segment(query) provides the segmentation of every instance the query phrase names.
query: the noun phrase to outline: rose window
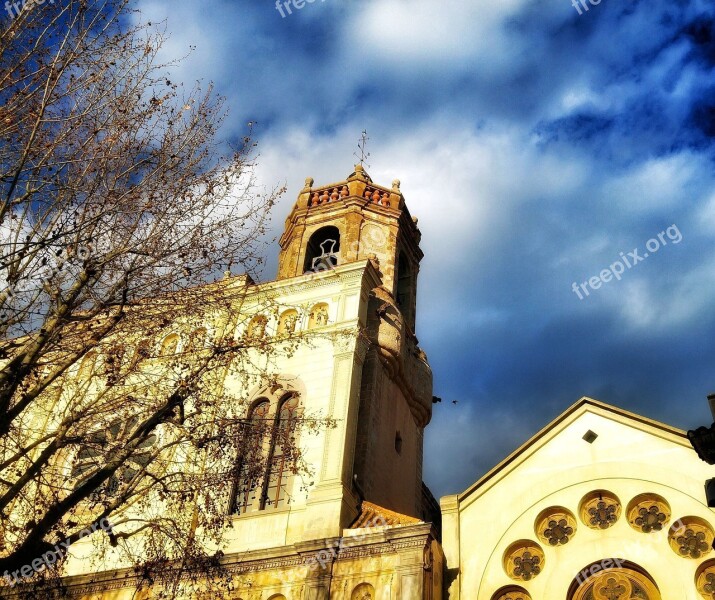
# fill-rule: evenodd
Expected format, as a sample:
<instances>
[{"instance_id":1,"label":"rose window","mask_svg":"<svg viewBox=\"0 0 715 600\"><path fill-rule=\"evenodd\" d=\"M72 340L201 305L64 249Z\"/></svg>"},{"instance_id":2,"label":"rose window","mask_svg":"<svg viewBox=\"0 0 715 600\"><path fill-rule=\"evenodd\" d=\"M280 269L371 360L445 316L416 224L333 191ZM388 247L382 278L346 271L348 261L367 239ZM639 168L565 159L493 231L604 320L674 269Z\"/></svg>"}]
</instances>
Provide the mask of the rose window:
<instances>
[{"instance_id":1,"label":"rose window","mask_svg":"<svg viewBox=\"0 0 715 600\"><path fill-rule=\"evenodd\" d=\"M599 490L589 494L582 500L580 510L580 515L583 522L590 528L604 530L609 528L617 522L620 516L621 510L621 506L620 502L616 496L610 492Z\"/></svg>"},{"instance_id":2,"label":"rose window","mask_svg":"<svg viewBox=\"0 0 715 600\"><path fill-rule=\"evenodd\" d=\"M638 518L636 518L635 523L640 527L643 532L648 533L652 531L659 531L663 529L663 524L667 519L666 514L661 511L658 506L652 506L649 508L640 508Z\"/></svg>"},{"instance_id":3,"label":"rose window","mask_svg":"<svg viewBox=\"0 0 715 600\"><path fill-rule=\"evenodd\" d=\"M529 581L539 575L543 571L545 559L544 553L539 545L535 542L527 540L522 540L511 545L504 554L503 565L506 572L513 580Z\"/></svg>"},{"instance_id":4,"label":"rose window","mask_svg":"<svg viewBox=\"0 0 715 600\"><path fill-rule=\"evenodd\" d=\"M698 517L690 516L692 517L684 517L674 522L670 528L668 536L669 542L671 547L675 553L684 558L693 559L699 559L705 556L711 552L715 532L708 522Z\"/></svg>"},{"instance_id":5,"label":"rose window","mask_svg":"<svg viewBox=\"0 0 715 600\"><path fill-rule=\"evenodd\" d=\"M542 542L547 543L551 546L565 545L572 539L576 532L577 523L575 517L568 509L561 507L552 507L543 511L536 519L535 528L536 533Z\"/></svg>"},{"instance_id":6,"label":"rose window","mask_svg":"<svg viewBox=\"0 0 715 600\"><path fill-rule=\"evenodd\" d=\"M646 534L663 530L670 521L671 514L671 510L669 505L665 499L655 494L648 493L636 497L629 503L627 512L629 525L635 530Z\"/></svg>"}]
</instances>

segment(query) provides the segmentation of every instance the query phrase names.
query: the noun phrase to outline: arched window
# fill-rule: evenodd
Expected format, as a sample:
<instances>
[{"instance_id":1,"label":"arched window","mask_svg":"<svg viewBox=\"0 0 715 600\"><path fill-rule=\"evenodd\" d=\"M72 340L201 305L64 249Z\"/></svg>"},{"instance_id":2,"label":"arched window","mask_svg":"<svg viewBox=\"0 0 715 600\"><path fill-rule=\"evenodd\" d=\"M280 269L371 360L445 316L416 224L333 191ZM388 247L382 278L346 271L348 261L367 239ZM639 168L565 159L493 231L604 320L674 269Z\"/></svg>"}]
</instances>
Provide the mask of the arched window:
<instances>
[{"instance_id":1,"label":"arched window","mask_svg":"<svg viewBox=\"0 0 715 600\"><path fill-rule=\"evenodd\" d=\"M232 511L240 514L260 510L260 499L262 486L263 472L262 464L265 450L264 445L270 409L270 400L261 398L250 410L248 418L248 430L239 451L241 455L238 467L238 478L234 488L232 503Z\"/></svg>"},{"instance_id":2,"label":"arched window","mask_svg":"<svg viewBox=\"0 0 715 600\"><path fill-rule=\"evenodd\" d=\"M304 272L316 271L322 271L333 268L338 265L338 261L340 246L340 233L337 227L333 226L327 226L319 229L313 233L309 239L306 249L304 268Z\"/></svg>"},{"instance_id":3,"label":"arched window","mask_svg":"<svg viewBox=\"0 0 715 600\"><path fill-rule=\"evenodd\" d=\"M178 348L179 343L180 339L178 334L171 334L166 336L162 342L160 350L160 356L171 356L175 354Z\"/></svg>"},{"instance_id":4,"label":"arched window","mask_svg":"<svg viewBox=\"0 0 715 600\"><path fill-rule=\"evenodd\" d=\"M284 394L277 403L276 411L271 413L271 402L266 398L261 398L250 411L248 421L248 431L239 449L240 454L236 471L238 478L235 484L231 505L231 511L239 514L283 507L290 503L290 492L293 480L292 466L295 458L295 421L298 417L300 405L298 393L291 391L282 390Z\"/></svg>"},{"instance_id":5,"label":"arched window","mask_svg":"<svg viewBox=\"0 0 715 600\"><path fill-rule=\"evenodd\" d=\"M310 329L327 325L328 323L328 305L325 303L318 303L310 310L308 328Z\"/></svg>"},{"instance_id":6,"label":"arched window","mask_svg":"<svg viewBox=\"0 0 715 600\"><path fill-rule=\"evenodd\" d=\"M299 317L298 311L294 309L290 309L285 311L280 315L278 329L278 335L289 335L295 332L296 327Z\"/></svg>"},{"instance_id":7,"label":"arched window","mask_svg":"<svg viewBox=\"0 0 715 600\"><path fill-rule=\"evenodd\" d=\"M267 324L267 318L263 315L257 315L251 319L247 328L246 334L249 339L259 340L265 336Z\"/></svg>"},{"instance_id":8,"label":"arched window","mask_svg":"<svg viewBox=\"0 0 715 600\"><path fill-rule=\"evenodd\" d=\"M614 561L605 559L600 562L587 566L576 578L572 583L567 596L568 600L601 600L637 598L645 600L661 600L661 595L652 577L642 567L621 559L619 567L612 567Z\"/></svg>"},{"instance_id":9,"label":"arched window","mask_svg":"<svg viewBox=\"0 0 715 600\"><path fill-rule=\"evenodd\" d=\"M269 459L270 468L266 479L264 508L268 507L279 508L286 505L289 501L290 486L292 482L291 463L291 454L294 450L295 441L293 436L299 405L298 397L294 394L288 394L281 401L274 430Z\"/></svg>"},{"instance_id":10,"label":"arched window","mask_svg":"<svg viewBox=\"0 0 715 600\"><path fill-rule=\"evenodd\" d=\"M375 590L373 586L367 583L362 583L355 587L350 597L350 600L375 600Z\"/></svg>"}]
</instances>

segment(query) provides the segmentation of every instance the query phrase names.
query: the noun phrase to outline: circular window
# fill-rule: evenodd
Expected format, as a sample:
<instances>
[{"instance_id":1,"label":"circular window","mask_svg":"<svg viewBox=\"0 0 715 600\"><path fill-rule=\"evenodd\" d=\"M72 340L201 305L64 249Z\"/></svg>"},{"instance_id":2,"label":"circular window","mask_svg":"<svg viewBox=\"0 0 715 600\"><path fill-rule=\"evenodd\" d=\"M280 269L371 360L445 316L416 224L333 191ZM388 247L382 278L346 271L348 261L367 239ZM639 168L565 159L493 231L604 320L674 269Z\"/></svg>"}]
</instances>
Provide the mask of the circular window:
<instances>
[{"instance_id":1,"label":"circular window","mask_svg":"<svg viewBox=\"0 0 715 600\"><path fill-rule=\"evenodd\" d=\"M695 583L699 594L706 600L711 600L715 599L715 560L709 560L702 564L698 569L695 576Z\"/></svg>"},{"instance_id":2,"label":"circular window","mask_svg":"<svg viewBox=\"0 0 715 600\"><path fill-rule=\"evenodd\" d=\"M668 533L669 541L671 547L675 553L684 558L699 559L705 556L711 552L713 540L715 539L715 534L710 524L703 519L692 516L688 516L675 521L670 528Z\"/></svg>"},{"instance_id":3,"label":"circular window","mask_svg":"<svg viewBox=\"0 0 715 600\"><path fill-rule=\"evenodd\" d=\"M634 498L629 504L627 510L627 516L629 524L636 530L644 533L648 533L660 531L666 527L670 520L671 514L671 510L669 505L665 499L655 494L643 494Z\"/></svg>"},{"instance_id":4,"label":"circular window","mask_svg":"<svg viewBox=\"0 0 715 600\"><path fill-rule=\"evenodd\" d=\"M582 499L579 511L580 517L584 524L593 529L607 529L614 525L619 519L621 512L621 503L617 496L611 492L604 490L597 490L588 494Z\"/></svg>"},{"instance_id":5,"label":"circular window","mask_svg":"<svg viewBox=\"0 0 715 600\"><path fill-rule=\"evenodd\" d=\"M508 576L515 580L528 581L539 575L543 569L545 561L544 553L540 546L536 542L529 540L522 540L511 545L506 551L504 555L503 562L504 569Z\"/></svg>"},{"instance_id":6,"label":"circular window","mask_svg":"<svg viewBox=\"0 0 715 600\"><path fill-rule=\"evenodd\" d=\"M577 526L576 518L568 509L561 507L550 507L538 515L535 524L535 531L537 535L542 542L551 546L565 545L572 539L575 534Z\"/></svg>"},{"instance_id":7,"label":"circular window","mask_svg":"<svg viewBox=\"0 0 715 600\"><path fill-rule=\"evenodd\" d=\"M492 596L492 600L531 600L531 597L527 591L520 587L516 586L507 586L509 587L502 588Z\"/></svg>"},{"instance_id":8,"label":"circular window","mask_svg":"<svg viewBox=\"0 0 715 600\"><path fill-rule=\"evenodd\" d=\"M661 600L661 595L655 583L648 573L637 565L624 561L609 558L586 566L578 575L571 585L567 596L567 600ZM614 562L620 566L614 567Z\"/></svg>"}]
</instances>

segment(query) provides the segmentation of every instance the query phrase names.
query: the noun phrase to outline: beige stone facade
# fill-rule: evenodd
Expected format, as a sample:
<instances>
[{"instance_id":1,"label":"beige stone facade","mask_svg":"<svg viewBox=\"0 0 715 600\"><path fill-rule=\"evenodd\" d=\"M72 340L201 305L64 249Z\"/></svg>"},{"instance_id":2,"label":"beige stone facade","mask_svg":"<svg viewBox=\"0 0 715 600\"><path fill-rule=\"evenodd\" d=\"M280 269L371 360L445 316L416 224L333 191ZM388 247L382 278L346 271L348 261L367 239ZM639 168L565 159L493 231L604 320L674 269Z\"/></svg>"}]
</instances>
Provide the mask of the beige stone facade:
<instances>
[{"instance_id":1,"label":"beige stone facade","mask_svg":"<svg viewBox=\"0 0 715 600\"><path fill-rule=\"evenodd\" d=\"M711 467L698 459L683 432L585 397L462 494L442 498L443 538L450 600L540 600L700 600L714 598L715 553L712 549L714 514L705 504L704 481L712 476Z\"/></svg>"},{"instance_id":2,"label":"beige stone facade","mask_svg":"<svg viewBox=\"0 0 715 600\"><path fill-rule=\"evenodd\" d=\"M234 335L280 336L287 331L320 334L275 360L276 381L259 381L247 394L275 413L285 391L294 392L305 410L334 419L336 426L299 440L311 477L294 477L285 484L285 498L271 506L247 502L245 511L235 511L221 547L222 565L232 580L228 592L197 592L187 583L177 588L174 598L261 600L710 600L715 599L715 518L705 503L703 483L712 473L691 449L684 432L585 397L463 493L442 498L439 506L422 481L423 433L430 420L433 400L431 370L414 334L421 235L405 204L397 179L390 187L379 186L359 165L345 181L317 187L308 179L285 223L277 280L257 285L242 277L229 278L222 285L246 288L237 310L247 315ZM97 566L91 559L91 539L74 545L65 569L70 596L87 600L145 600L155 596L160 586L138 588L142 580L120 558ZM242 384L230 376L224 383L230 390ZM20 590L3 589L0 596L11 598ZM268 298L273 310L263 313Z\"/></svg>"},{"instance_id":3,"label":"beige stone facade","mask_svg":"<svg viewBox=\"0 0 715 600\"><path fill-rule=\"evenodd\" d=\"M267 414L274 414L286 392L294 394L305 412L330 418L335 425L298 441L310 475L291 477L279 502L264 506L253 497L232 517L221 547L223 567L232 579L230 592L194 592L189 584L178 587L175 597L227 597L245 600L389 600L413 598L441 600L443 556L438 539L438 506L422 482L422 434L432 415L432 374L414 333L420 234L396 182L389 189L374 184L359 165L345 182L316 188L308 181L287 221L281 244L278 280L257 285L240 276L223 280L227 290L241 285L240 305L230 312L248 316L237 320L236 338L263 336L278 338L289 330L294 334L311 333L297 348L271 357L275 381L258 381L254 389L240 391L266 405ZM136 591L141 580L118 555L99 564L92 559L92 538L74 544L65 571L72 595L82 598L150 598L161 590L161 585ZM235 393L244 379L228 376L224 386ZM164 342L174 350L182 343L179 337ZM258 349L254 357L256 366L263 360Z\"/></svg>"}]
</instances>

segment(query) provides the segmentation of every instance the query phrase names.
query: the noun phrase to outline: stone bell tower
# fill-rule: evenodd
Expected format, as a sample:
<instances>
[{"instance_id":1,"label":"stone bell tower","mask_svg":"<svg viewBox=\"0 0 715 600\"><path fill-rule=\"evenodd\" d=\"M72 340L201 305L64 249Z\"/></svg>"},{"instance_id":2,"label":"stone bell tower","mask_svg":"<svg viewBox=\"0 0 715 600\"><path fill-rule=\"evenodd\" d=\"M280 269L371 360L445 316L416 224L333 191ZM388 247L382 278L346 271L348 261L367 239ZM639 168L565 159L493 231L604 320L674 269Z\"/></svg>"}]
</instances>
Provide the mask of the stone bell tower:
<instances>
[{"instance_id":1,"label":"stone bell tower","mask_svg":"<svg viewBox=\"0 0 715 600\"><path fill-rule=\"evenodd\" d=\"M278 280L344 267L352 263L369 261L376 268L379 282L366 299L363 334L369 341L367 352L357 367L358 406L346 428L350 433L346 439L350 480L343 482L354 496L411 517L424 518L426 498L431 496L422 483L423 432L432 415L432 373L415 335L416 283L422 252L419 247L421 234L407 207L397 179L390 188L375 184L359 163L346 181L315 187L309 177L285 223L285 230L280 240Z\"/></svg>"},{"instance_id":2,"label":"stone bell tower","mask_svg":"<svg viewBox=\"0 0 715 600\"><path fill-rule=\"evenodd\" d=\"M278 280L370 258L377 258L384 286L395 300L410 330L414 331L416 302L416 281L422 254L419 245L421 235L407 208L397 179L389 189L375 184L360 163L346 181L313 188L313 178L308 178L285 224L285 230L280 240Z\"/></svg>"}]
</instances>

